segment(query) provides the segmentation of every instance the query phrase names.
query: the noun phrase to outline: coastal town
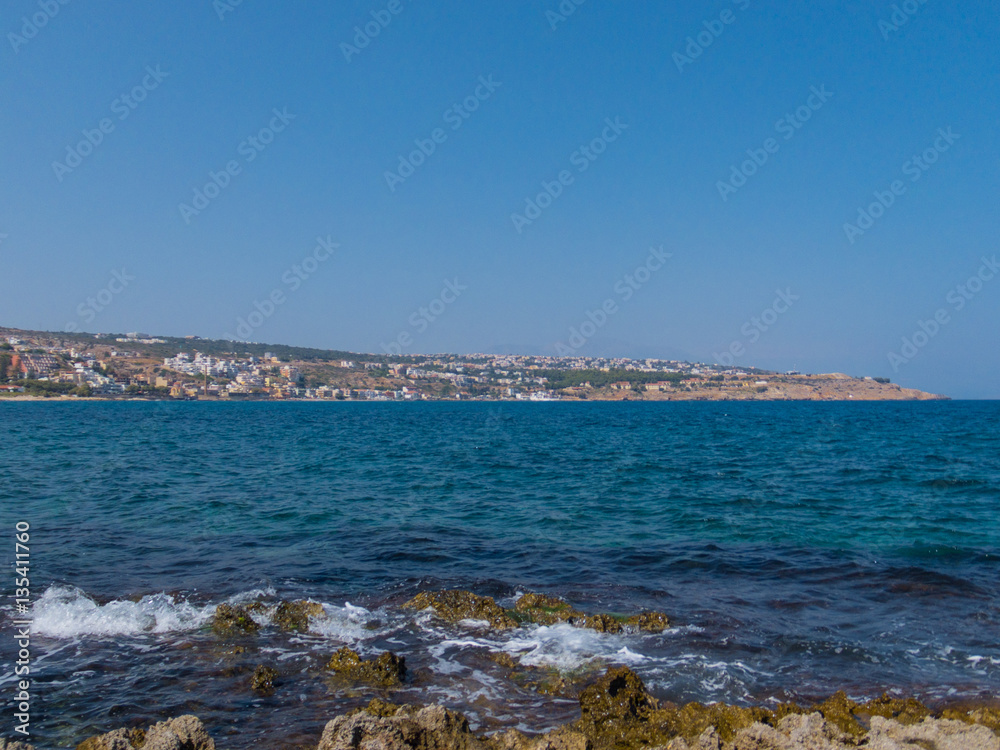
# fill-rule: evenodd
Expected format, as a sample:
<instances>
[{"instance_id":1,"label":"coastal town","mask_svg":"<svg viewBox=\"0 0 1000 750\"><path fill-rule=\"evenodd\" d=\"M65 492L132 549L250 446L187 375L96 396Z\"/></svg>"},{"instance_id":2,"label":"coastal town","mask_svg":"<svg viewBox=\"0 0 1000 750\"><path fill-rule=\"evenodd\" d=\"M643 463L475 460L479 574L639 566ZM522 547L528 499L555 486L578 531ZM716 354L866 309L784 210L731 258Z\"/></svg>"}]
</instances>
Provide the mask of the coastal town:
<instances>
[{"instance_id":1,"label":"coastal town","mask_svg":"<svg viewBox=\"0 0 1000 750\"><path fill-rule=\"evenodd\" d=\"M348 401L501 400L525 401L619 400L923 400L943 397L895 385L885 378L836 374L777 373L763 370L674 360L481 354L393 355L366 354L187 337L156 337L138 332L121 334L53 333L0 328L0 398L227 400L319 400Z\"/></svg>"}]
</instances>

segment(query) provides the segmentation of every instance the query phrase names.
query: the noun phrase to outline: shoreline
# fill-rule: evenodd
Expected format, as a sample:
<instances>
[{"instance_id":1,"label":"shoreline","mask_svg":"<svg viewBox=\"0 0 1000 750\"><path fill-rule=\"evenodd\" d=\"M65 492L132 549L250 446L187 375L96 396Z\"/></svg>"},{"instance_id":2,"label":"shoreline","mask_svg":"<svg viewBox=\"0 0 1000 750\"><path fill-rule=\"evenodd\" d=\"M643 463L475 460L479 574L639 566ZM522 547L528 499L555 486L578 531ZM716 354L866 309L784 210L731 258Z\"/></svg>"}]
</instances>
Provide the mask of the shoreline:
<instances>
[{"instance_id":1,"label":"shoreline","mask_svg":"<svg viewBox=\"0 0 1000 750\"><path fill-rule=\"evenodd\" d=\"M266 746L324 750L630 750L834 750L863 747L891 750L930 748L937 750L995 750L1000 747L1000 704L999 700L967 701L934 711L913 698L890 698L887 694L865 703L852 702L842 691L815 705L782 704L774 707L690 703L682 706L654 699L641 679L627 667L613 667L580 690L578 718L547 730L532 731L524 716L518 727L488 731L473 729L466 715L440 704L397 704L386 693L355 709L329 716L318 738L315 730L284 725L265 738L242 736L230 726L210 732L196 715L186 714L144 726L125 726L81 739L76 750L117 750L174 748L178 750L215 750L217 740L222 748L235 741L238 746ZM253 675L254 692L265 699L281 687L275 671L260 665ZM5 750L29 750L33 745L9 743Z\"/></svg>"}]
</instances>

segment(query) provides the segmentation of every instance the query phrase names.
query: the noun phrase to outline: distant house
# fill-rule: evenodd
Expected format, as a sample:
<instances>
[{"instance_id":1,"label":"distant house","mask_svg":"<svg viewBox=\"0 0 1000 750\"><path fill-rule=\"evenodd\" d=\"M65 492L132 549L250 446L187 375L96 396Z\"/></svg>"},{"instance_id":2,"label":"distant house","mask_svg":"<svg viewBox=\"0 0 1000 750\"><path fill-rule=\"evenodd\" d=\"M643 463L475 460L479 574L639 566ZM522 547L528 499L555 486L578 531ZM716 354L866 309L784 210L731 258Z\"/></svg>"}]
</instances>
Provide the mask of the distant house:
<instances>
[{"instance_id":1,"label":"distant house","mask_svg":"<svg viewBox=\"0 0 1000 750\"><path fill-rule=\"evenodd\" d=\"M59 369L60 365L60 360L54 356L45 354L14 354L12 357L12 363L14 370L22 373L25 378L35 378L44 376Z\"/></svg>"}]
</instances>

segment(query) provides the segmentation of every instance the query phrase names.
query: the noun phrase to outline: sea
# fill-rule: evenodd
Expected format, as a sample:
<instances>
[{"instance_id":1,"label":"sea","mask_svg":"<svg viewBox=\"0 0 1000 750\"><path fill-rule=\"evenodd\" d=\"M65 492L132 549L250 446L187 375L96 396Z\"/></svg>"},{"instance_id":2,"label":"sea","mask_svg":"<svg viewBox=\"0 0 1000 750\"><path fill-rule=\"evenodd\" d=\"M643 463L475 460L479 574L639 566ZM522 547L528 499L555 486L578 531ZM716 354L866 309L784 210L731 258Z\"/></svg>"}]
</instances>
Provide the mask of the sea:
<instances>
[{"instance_id":1,"label":"sea","mask_svg":"<svg viewBox=\"0 0 1000 750\"><path fill-rule=\"evenodd\" d=\"M660 701L772 706L780 701L817 702L842 689L854 699L912 695L933 706L996 697L1000 688L1000 402L363 403L37 402L0 402L0 557L4 561L0 623L0 736L15 738L18 647L14 622L30 618L30 741L38 747L72 747L90 735L185 714L198 715L221 748L315 746L325 722L376 697L398 703L439 703L465 713L475 729L542 731L580 716L572 687L615 665L628 665ZM562 624L496 632L473 620L452 624L400 606L421 590L468 589L510 606L526 591L559 595L587 613L665 611L673 626L659 634L606 634ZM236 649L209 626L219 603L318 601L327 613L303 633L282 632L259 613L262 629ZM334 681L323 665L345 644L367 657L389 650L405 657L408 677L398 689L384 690ZM29 530L30 607L16 612L15 537L19 523ZM528 673L565 681L568 690L552 694L495 661L505 653ZM279 674L273 696L250 691L250 673L263 663Z\"/></svg>"}]
</instances>

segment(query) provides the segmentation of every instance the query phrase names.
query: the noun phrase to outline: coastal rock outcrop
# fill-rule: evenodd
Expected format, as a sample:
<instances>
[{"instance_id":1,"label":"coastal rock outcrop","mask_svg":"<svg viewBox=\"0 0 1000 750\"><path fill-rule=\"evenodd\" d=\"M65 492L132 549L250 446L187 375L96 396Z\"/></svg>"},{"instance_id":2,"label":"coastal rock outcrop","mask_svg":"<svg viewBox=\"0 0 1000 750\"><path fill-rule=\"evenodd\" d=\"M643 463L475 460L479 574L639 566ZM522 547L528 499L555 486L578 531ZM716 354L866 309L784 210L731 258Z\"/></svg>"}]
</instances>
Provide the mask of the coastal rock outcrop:
<instances>
[{"instance_id":1,"label":"coastal rock outcrop","mask_svg":"<svg viewBox=\"0 0 1000 750\"><path fill-rule=\"evenodd\" d=\"M326 725L318 746L318 750L488 750L487 743L472 732L465 716L438 706L431 706L419 709L411 706L400 706L392 716L377 715L364 710L351 715L338 717ZM378 713L388 704L381 704L376 707Z\"/></svg>"},{"instance_id":2,"label":"coastal rock outcrop","mask_svg":"<svg viewBox=\"0 0 1000 750\"><path fill-rule=\"evenodd\" d=\"M586 615L572 607L569 603L557 597L537 593L529 592L518 598L514 607L514 616L525 621L545 625L550 625L562 622L572 622L585 619Z\"/></svg>"},{"instance_id":3,"label":"coastal rock outcrop","mask_svg":"<svg viewBox=\"0 0 1000 750\"><path fill-rule=\"evenodd\" d=\"M421 609L431 608L443 619L452 623L464 620L487 621L491 627L500 630L511 629L523 624L552 625L562 623L593 629L603 633L641 632L661 632L669 626L669 618L661 612L649 611L627 617L605 614L587 615L559 597L532 592L521 595L511 609L503 609L492 597L482 596L463 590L446 590L431 592L422 592L404 604L406 608Z\"/></svg>"},{"instance_id":4,"label":"coastal rock outcrop","mask_svg":"<svg viewBox=\"0 0 1000 750\"><path fill-rule=\"evenodd\" d=\"M518 628L518 622L491 597L477 595L471 592L462 590L443 590L430 592L421 592L403 605L403 607L420 610L431 608L441 619L454 623L463 620L473 620L486 621L493 629L504 630Z\"/></svg>"},{"instance_id":5,"label":"coastal rock outcrop","mask_svg":"<svg viewBox=\"0 0 1000 750\"><path fill-rule=\"evenodd\" d=\"M392 687L401 684L406 675L405 659L391 652L384 652L374 659L363 659L359 653L345 646L338 650L331 658L326 667L339 675L352 681L361 682L381 687Z\"/></svg>"},{"instance_id":6,"label":"coastal rock outcrop","mask_svg":"<svg viewBox=\"0 0 1000 750\"><path fill-rule=\"evenodd\" d=\"M895 721L876 716L872 718L871 729L867 738L867 750L925 750L929 748L936 750L1000 750L1000 738L987 727L980 725L971 725L955 720L926 718L919 724L903 725Z\"/></svg>"},{"instance_id":7,"label":"coastal rock outcrop","mask_svg":"<svg viewBox=\"0 0 1000 750\"><path fill-rule=\"evenodd\" d=\"M316 602L306 600L290 601L283 601L279 603L273 614L273 621L282 630L302 633L308 632L310 618L324 618L326 613L322 605Z\"/></svg>"},{"instance_id":8,"label":"coastal rock outcrop","mask_svg":"<svg viewBox=\"0 0 1000 750\"><path fill-rule=\"evenodd\" d=\"M0 750L35 750L34 746L18 741L10 741L0 738Z\"/></svg>"},{"instance_id":9,"label":"coastal rock outcrop","mask_svg":"<svg viewBox=\"0 0 1000 750\"><path fill-rule=\"evenodd\" d=\"M212 629L216 634L225 636L256 633L259 629L259 625L254 621L245 607L225 603L217 605L212 625Z\"/></svg>"},{"instance_id":10,"label":"coastal rock outcrop","mask_svg":"<svg viewBox=\"0 0 1000 750\"><path fill-rule=\"evenodd\" d=\"M76 750L165 750L215 750L215 744L198 718L191 715L186 715L155 724L145 731L137 729L128 730L123 728L91 738L78 745Z\"/></svg>"},{"instance_id":11,"label":"coastal rock outcrop","mask_svg":"<svg viewBox=\"0 0 1000 750\"><path fill-rule=\"evenodd\" d=\"M588 738L579 732L567 727L559 727L540 736L530 737L515 729L511 729L497 734L487 739L492 750L592 750L592 746Z\"/></svg>"}]
</instances>

